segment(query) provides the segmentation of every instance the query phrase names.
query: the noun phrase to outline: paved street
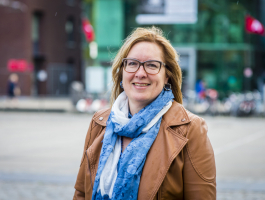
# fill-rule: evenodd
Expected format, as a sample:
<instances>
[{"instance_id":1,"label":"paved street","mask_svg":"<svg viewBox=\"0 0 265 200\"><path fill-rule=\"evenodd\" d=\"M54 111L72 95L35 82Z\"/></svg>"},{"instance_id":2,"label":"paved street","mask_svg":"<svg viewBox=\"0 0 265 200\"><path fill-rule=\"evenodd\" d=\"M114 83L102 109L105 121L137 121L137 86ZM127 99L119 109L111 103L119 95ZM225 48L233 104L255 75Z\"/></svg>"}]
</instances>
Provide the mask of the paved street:
<instances>
[{"instance_id":1,"label":"paved street","mask_svg":"<svg viewBox=\"0 0 265 200\"><path fill-rule=\"evenodd\" d=\"M57 200L63 200L72 199L74 190L73 188L81 157L85 136L92 115L67 113L32 113L0 112L0 200L5 200L9 199L16 200L40 200L44 199ZM228 199L257 200L265 199L265 157L263 153L265 150L265 118L245 118L213 117L205 116L209 129L209 137L215 151L217 168L218 200Z\"/></svg>"}]
</instances>

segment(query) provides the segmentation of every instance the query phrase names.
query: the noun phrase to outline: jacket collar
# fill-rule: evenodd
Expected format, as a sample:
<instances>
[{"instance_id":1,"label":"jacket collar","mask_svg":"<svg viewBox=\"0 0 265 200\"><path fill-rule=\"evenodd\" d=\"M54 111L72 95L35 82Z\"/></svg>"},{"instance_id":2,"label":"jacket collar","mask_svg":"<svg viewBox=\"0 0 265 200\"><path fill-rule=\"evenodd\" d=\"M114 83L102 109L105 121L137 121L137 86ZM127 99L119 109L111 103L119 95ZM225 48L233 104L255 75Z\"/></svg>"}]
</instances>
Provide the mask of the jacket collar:
<instances>
[{"instance_id":1,"label":"jacket collar","mask_svg":"<svg viewBox=\"0 0 265 200\"><path fill-rule=\"evenodd\" d=\"M190 120L186 111L182 105L174 101L173 102L171 107L163 117L163 119L168 126L176 126L185 124L190 123L191 120ZM105 109L98 112L94 115L93 120L98 124L102 126L106 126L106 123L108 119L111 109L109 108L107 109Z\"/></svg>"},{"instance_id":2,"label":"jacket collar","mask_svg":"<svg viewBox=\"0 0 265 200\"><path fill-rule=\"evenodd\" d=\"M168 126L176 126L185 124L190 123L191 120L190 119L186 111L182 105L174 101L173 102L171 107L168 111L163 117L164 120Z\"/></svg>"},{"instance_id":3,"label":"jacket collar","mask_svg":"<svg viewBox=\"0 0 265 200\"><path fill-rule=\"evenodd\" d=\"M98 124L102 126L106 127L106 123L110 114L111 110L111 108L107 108L109 109L105 109L101 110L95 114L92 120L93 120Z\"/></svg>"}]
</instances>

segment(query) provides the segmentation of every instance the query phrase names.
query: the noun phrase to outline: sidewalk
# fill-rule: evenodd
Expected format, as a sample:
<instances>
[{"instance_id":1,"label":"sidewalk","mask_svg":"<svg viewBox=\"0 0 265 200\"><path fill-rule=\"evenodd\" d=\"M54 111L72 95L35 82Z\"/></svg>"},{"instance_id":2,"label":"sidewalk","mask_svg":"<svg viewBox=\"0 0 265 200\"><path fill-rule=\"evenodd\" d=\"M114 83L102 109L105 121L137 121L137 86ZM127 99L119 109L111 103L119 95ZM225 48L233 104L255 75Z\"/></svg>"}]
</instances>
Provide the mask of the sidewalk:
<instances>
[{"instance_id":1,"label":"sidewalk","mask_svg":"<svg viewBox=\"0 0 265 200\"><path fill-rule=\"evenodd\" d=\"M70 97L19 97L17 100L13 101L4 96L0 96L0 111L11 112L9 111L22 112L74 112L75 110L74 106L72 104Z\"/></svg>"}]
</instances>

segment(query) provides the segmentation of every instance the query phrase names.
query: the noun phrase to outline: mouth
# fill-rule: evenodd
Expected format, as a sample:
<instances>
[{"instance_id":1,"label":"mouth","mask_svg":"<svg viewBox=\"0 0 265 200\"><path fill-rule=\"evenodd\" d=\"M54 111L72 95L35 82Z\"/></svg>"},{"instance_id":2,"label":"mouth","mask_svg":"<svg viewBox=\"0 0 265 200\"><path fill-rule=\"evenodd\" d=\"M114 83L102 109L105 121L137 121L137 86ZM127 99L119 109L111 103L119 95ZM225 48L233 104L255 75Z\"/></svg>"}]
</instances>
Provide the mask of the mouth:
<instances>
[{"instance_id":1,"label":"mouth","mask_svg":"<svg viewBox=\"0 0 265 200\"><path fill-rule=\"evenodd\" d=\"M133 83L133 85L143 87L150 85L151 84L143 83Z\"/></svg>"}]
</instances>

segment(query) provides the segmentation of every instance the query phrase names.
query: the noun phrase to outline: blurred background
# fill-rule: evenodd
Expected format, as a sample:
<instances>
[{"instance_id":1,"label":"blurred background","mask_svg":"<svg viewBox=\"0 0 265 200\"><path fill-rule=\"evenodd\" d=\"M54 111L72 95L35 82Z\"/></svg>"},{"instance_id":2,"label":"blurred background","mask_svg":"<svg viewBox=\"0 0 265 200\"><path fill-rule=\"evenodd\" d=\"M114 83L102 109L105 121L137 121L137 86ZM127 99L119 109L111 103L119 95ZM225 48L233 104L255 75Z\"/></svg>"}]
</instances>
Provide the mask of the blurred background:
<instances>
[{"instance_id":1,"label":"blurred background","mask_svg":"<svg viewBox=\"0 0 265 200\"><path fill-rule=\"evenodd\" d=\"M17 77L12 86L18 88L13 95L25 99L33 100L41 97L59 98L70 97L74 107L81 98L82 100L76 109L83 112L93 112L100 107L104 107L108 102L111 86L111 62L123 41L134 28L154 25L160 27L180 55L180 64L183 74L183 85L184 103L186 107L196 113L244 115L264 115L264 108L265 60L265 39L264 35L265 13L265 4L264 0L249 1L245 0L224 0L220 2L213 0L188 0L184 2L179 0L110 0L67 0L51 1L37 0L33 1L27 0L0 0L0 15L1 19L0 32L0 93L1 97L10 96L8 88L12 87L10 75L15 73ZM90 106L96 100L95 109ZM5 108L9 105L2 105L1 109Z\"/></svg>"},{"instance_id":2,"label":"blurred background","mask_svg":"<svg viewBox=\"0 0 265 200\"><path fill-rule=\"evenodd\" d=\"M180 65L183 75L182 89L184 106L189 110L206 118L209 128L209 136L216 154L219 199L265 199L265 161L260 151L264 150L265 121L265 0L184 0L38 0L0 0L0 136L0 186L5 189L0 190L0 199L16 199L53 199L72 199L67 194L72 195L75 176L77 172L87 128L94 112L109 105L109 101L111 86L111 63L123 41L136 27L145 27L154 25L161 28L180 56ZM53 194L54 190L60 191L63 195ZM36 191L41 191L46 188L41 196ZM21 182L27 186L22 187ZM14 186L18 192L13 191Z\"/></svg>"}]
</instances>

